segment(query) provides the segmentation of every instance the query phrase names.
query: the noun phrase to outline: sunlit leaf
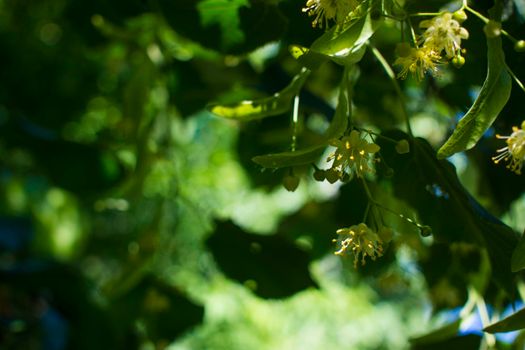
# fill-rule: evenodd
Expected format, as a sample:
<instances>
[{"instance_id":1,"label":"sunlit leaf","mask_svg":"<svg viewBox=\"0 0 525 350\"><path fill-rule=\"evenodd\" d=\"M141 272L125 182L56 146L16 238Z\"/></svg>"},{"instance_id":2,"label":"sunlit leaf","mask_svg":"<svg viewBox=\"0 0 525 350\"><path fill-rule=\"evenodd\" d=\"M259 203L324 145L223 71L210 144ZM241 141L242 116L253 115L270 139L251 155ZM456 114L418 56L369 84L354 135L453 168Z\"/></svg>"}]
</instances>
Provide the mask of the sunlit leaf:
<instances>
[{"instance_id":1,"label":"sunlit leaf","mask_svg":"<svg viewBox=\"0 0 525 350\"><path fill-rule=\"evenodd\" d=\"M525 328L525 309L522 309L503 319L484 328L484 332L493 333L506 332L513 331Z\"/></svg>"},{"instance_id":2,"label":"sunlit leaf","mask_svg":"<svg viewBox=\"0 0 525 350\"><path fill-rule=\"evenodd\" d=\"M374 33L382 22L381 19L372 20L372 10L365 4L354 11L355 17L343 24L335 26L324 34L312 44L309 52L302 56L302 60L305 61L307 57L321 54L339 64L347 66L357 63L361 60L366 50L365 44Z\"/></svg>"},{"instance_id":3,"label":"sunlit leaf","mask_svg":"<svg viewBox=\"0 0 525 350\"><path fill-rule=\"evenodd\" d=\"M294 77L290 84L282 90L270 97L253 100L245 100L237 103L224 105L217 104L208 106L208 110L218 116L229 119L234 119L242 121L246 121L264 118L281 114L289 110L291 106L293 98L298 94L310 72L309 70L303 69L301 73Z\"/></svg>"},{"instance_id":4,"label":"sunlit leaf","mask_svg":"<svg viewBox=\"0 0 525 350\"><path fill-rule=\"evenodd\" d=\"M501 36L491 38L487 38L488 60L488 67L486 79L477 98L469 110L459 122L454 132L442 147L438 150L438 158L445 158L455 153L463 151L474 147L479 140L492 124L507 102L510 96L512 83L511 78L505 67L505 60L501 42Z\"/></svg>"},{"instance_id":5,"label":"sunlit leaf","mask_svg":"<svg viewBox=\"0 0 525 350\"><path fill-rule=\"evenodd\" d=\"M292 56L297 60L305 67L309 69L314 70L318 68L322 64L326 62L329 58L325 55L317 53L312 51L308 48L302 46L296 45L292 45L289 49Z\"/></svg>"}]
</instances>

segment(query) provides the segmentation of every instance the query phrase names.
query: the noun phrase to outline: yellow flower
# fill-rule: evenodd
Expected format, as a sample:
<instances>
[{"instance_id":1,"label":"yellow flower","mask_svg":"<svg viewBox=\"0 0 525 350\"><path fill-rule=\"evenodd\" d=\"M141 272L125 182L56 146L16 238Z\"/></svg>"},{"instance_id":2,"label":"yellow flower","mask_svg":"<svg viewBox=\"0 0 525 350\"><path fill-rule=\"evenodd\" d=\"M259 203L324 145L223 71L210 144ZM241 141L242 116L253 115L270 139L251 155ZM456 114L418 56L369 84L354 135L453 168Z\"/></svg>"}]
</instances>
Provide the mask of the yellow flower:
<instances>
[{"instance_id":1,"label":"yellow flower","mask_svg":"<svg viewBox=\"0 0 525 350\"><path fill-rule=\"evenodd\" d=\"M311 26L315 27L318 26L319 28L328 27L328 23L331 21L335 21L337 23L342 23L350 12L358 5L358 1L354 0L308 0L305 7L301 11L307 12L309 16L315 16Z\"/></svg>"},{"instance_id":2,"label":"yellow flower","mask_svg":"<svg viewBox=\"0 0 525 350\"><path fill-rule=\"evenodd\" d=\"M339 174L342 179L345 172L354 173L359 177L362 177L364 173L374 173L374 169L371 164L376 161L375 154L381 149L377 144L369 142L361 137L359 132L356 130L352 130L349 136L344 136L340 139L331 141L331 145L337 148L334 153L329 156L327 160L328 161L334 160L331 169Z\"/></svg>"},{"instance_id":3,"label":"yellow flower","mask_svg":"<svg viewBox=\"0 0 525 350\"><path fill-rule=\"evenodd\" d=\"M510 163L507 164L507 168L519 175L521 174L521 170L525 159L525 121L523 121L521 125L521 129L516 126L512 128L513 132L510 136L506 136L496 135L497 139L505 139L507 146L497 150L500 154L491 158L496 165L502 160Z\"/></svg>"},{"instance_id":4,"label":"yellow flower","mask_svg":"<svg viewBox=\"0 0 525 350\"><path fill-rule=\"evenodd\" d=\"M437 64L440 63L440 54L431 48L424 46L420 48L409 48L402 56L397 58L393 65L401 66L401 70L398 74L398 78L405 79L409 72L415 75L419 80L423 80L425 73L428 72L434 75L437 73Z\"/></svg>"},{"instance_id":5,"label":"yellow flower","mask_svg":"<svg viewBox=\"0 0 525 350\"><path fill-rule=\"evenodd\" d=\"M383 255L383 251L382 242L378 234L373 231L363 223L346 228L339 229L336 233L340 236L335 241L338 245L338 249L334 254L343 256L349 253L354 254L354 265L356 268L360 259L362 266L366 263L366 257L368 256L373 260Z\"/></svg>"},{"instance_id":6,"label":"yellow flower","mask_svg":"<svg viewBox=\"0 0 525 350\"><path fill-rule=\"evenodd\" d=\"M437 16L430 20L425 20L420 23L420 27L426 29L421 38L420 43L424 46L430 48L439 54L443 51L445 51L445 56L450 59L456 57L460 52L462 39L468 39L469 35L468 31L460 25L460 24L457 20L453 19L453 14L449 12L446 12L438 16Z\"/></svg>"}]
</instances>

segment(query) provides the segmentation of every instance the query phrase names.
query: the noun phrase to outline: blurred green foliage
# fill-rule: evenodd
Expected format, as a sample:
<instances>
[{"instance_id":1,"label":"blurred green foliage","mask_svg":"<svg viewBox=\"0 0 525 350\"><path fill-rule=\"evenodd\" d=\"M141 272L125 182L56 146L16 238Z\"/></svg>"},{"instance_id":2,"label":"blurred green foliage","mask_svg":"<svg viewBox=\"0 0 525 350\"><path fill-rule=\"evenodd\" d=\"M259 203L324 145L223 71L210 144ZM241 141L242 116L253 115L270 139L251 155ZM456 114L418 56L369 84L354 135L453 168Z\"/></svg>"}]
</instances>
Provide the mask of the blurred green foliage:
<instances>
[{"instance_id":1,"label":"blurred green foliage","mask_svg":"<svg viewBox=\"0 0 525 350\"><path fill-rule=\"evenodd\" d=\"M470 38L461 42L466 63L460 70L442 62L440 76L398 81L388 67L396 60L396 45L411 35L401 14L458 10L463 2L439 0L423 1L365 0L344 22L325 29L313 28L303 0L129 0L72 2L63 0L0 0L0 289L0 349L172 349L431 349L524 348L524 334L493 337L492 333L523 329L524 313L506 310L522 305L525 210L524 178L492 163L491 156L505 143L493 137L494 132L506 134L523 120L523 90L511 85L511 74L525 80L525 55L515 52L509 38L486 38L482 21L472 13L501 21L506 31L519 39L525 37L523 1L495 1L496 15L491 2L472 2L466 27ZM381 147L372 175L335 178L326 161L336 144L353 130L366 134ZM336 256L336 230L368 220L372 228L391 227L391 237L382 236L383 256L355 269L351 258ZM422 18L413 15L414 29Z\"/></svg>"}]
</instances>

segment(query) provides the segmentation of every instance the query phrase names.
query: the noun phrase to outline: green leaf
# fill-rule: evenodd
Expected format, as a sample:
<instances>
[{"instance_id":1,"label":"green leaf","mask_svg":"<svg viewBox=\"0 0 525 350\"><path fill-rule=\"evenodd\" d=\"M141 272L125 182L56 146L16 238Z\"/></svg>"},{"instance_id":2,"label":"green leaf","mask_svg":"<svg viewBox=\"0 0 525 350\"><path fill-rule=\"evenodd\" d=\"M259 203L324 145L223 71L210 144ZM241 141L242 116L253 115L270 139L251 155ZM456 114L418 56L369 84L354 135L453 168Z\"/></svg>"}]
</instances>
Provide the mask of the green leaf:
<instances>
[{"instance_id":1,"label":"green leaf","mask_svg":"<svg viewBox=\"0 0 525 350\"><path fill-rule=\"evenodd\" d=\"M512 255L511 262L511 268L512 272L516 272L525 269L525 231Z\"/></svg>"},{"instance_id":2,"label":"green leaf","mask_svg":"<svg viewBox=\"0 0 525 350\"><path fill-rule=\"evenodd\" d=\"M490 325L483 329L485 332L492 333L506 332L513 331L525 328L525 309L522 309L504 319Z\"/></svg>"},{"instance_id":3,"label":"green leaf","mask_svg":"<svg viewBox=\"0 0 525 350\"><path fill-rule=\"evenodd\" d=\"M462 321L463 320L459 319L449 324L447 324L439 328L421 336L411 338L410 342L413 346L418 345L422 345L435 343L447 339L452 338L456 336L459 330Z\"/></svg>"},{"instance_id":4,"label":"green leaf","mask_svg":"<svg viewBox=\"0 0 525 350\"><path fill-rule=\"evenodd\" d=\"M299 74L295 76L289 85L279 92L275 93L273 96L254 100L246 100L232 104L220 104L210 105L207 107L210 112L220 117L245 121L260 119L281 114L287 111L291 108L292 100L299 92L311 71L304 68Z\"/></svg>"},{"instance_id":5,"label":"green leaf","mask_svg":"<svg viewBox=\"0 0 525 350\"><path fill-rule=\"evenodd\" d=\"M328 142L309 147L296 151L291 151L254 157L252 160L258 164L265 168L278 168L302 165L314 163L322 153Z\"/></svg>"},{"instance_id":6,"label":"green leaf","mask_svg":"<svg viewBox=\"0 0 525 350\"><path fill-rule=\"evenodd\" d=\"M394 140L408 139L410 143L410 153L399 155L394 148L378 140L381 147L381 153L387 163L393 168L395 175L392 179L396 196L407 201L411 206L417 210L422 224L431 226L436 242L448 243L455 242L470 242L487 249L492 269L492 278L510 294L513 292L514 284L510 261L512 253L518 242L516 233L510 228L485 210L468 192L458 180L454 166L446 160L438 160L433 149L424 139L416 138L412 139L404 133L398 131L384 134Z\"/></svg>"},{"instance_id":7,"label":"green leaf","mask_svg":"<svg viewBox=\"0 0 525 350\"><path fill-rule=\"evenodd\" d=\"M511 78L506 69L504 54L502 49L501 38L500 36L493 38L487 38L488 54L488 67L486 79L477 98L469 110L459 122L454 132L442 147L438 150L438 158L442 159L450 156L455 153L463 151L474 147L481 137L492 124L507 102L510 96L512 83Z\"/></svg>"},{"instance_id":8,"label":"green leaf","mask_svg":"<svg viewBox=\"0 0 525 350\"><path fill-rule=\"evenodd\" d=\"M374 33L382 22L380 17L376 20L372 20L371 9L366 5L357 8L352 15L355 17L342 24L333 27L319 38L312 44L310 50L302 57L303 63L308 59L312 60L312 56L320 54L340 65L349 66L359 62L362 58L366 50L366 44L368 40Z\"/></svg>"}]
</instances>

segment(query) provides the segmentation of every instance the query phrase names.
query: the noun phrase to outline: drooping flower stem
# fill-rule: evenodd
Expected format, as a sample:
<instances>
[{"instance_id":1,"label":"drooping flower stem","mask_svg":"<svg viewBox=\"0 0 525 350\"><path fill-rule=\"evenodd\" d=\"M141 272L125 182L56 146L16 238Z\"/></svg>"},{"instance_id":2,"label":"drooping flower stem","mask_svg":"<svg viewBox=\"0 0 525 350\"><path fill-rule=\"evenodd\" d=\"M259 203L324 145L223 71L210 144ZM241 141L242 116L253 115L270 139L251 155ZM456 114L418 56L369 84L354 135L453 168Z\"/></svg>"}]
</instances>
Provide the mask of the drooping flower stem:
<instances>
[{"instance_id":1,"label":"drooping flower stem","mask_svg":"<svg viewBox=\"0 0 525 350\"><path fill-rule=\"evenodd\" d=\"M486 24L491 20L467 5L466 4L463 8L477 17ZM500 32L514 43L518 42L518 40L505 30L501 27Z\"/></svg>"},{"instance_id":2,"label":"drooping flower stem","mask_svg":"<svg viewBox=\"0 0 525 350\"><path fill-rule=\"evenodd\" d=\"M402 111L405 121L407 131L411 137L413 135L410 123L409 116L408 112L406 108L406 103L404 95L398 82L395 73L387 61L381 53L375 46L369 45L372 50L372 52L376 58L380 63L386 73L389 77L400 100L402 107Z\"/></svg>"},{"instance_id":3,"label":"drooping flower stem","mask_svg":"<svg viewBox=\"0 0 525 350\"><path fill-rule=\"evenodd\" d=\"M299 94L297 94L294 99L293 105L292 120L292 134L291 151L295 151L296 150L297 138L298 129L299 109Z\"/></svg>"},{"instance_id":4,"label":"drooping flower stem","mask_svg":"<svg viewBox=\"0 0 525 350\"><path fill-rule=\"evenodd\" d=\"M516 83L520 88L521 90L525 92L525 86L514 73L509 66L505 63L505 67L508 73L509 73Z\"/></svg>"}]
</instances>

